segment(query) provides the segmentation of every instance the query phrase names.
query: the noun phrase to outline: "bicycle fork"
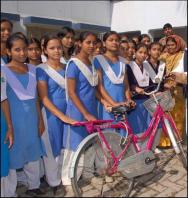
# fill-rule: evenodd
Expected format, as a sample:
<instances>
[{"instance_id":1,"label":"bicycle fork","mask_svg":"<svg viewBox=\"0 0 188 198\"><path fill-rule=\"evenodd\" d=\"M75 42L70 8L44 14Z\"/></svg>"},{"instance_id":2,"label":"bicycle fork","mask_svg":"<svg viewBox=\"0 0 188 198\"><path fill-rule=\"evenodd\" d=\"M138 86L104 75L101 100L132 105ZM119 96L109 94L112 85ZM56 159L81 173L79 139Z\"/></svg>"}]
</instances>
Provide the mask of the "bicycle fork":
<instances>
[{"instance_id":1,"label":"bicycle fork","mask_svg":"<svg viewBox=\"0 0 188 198\"><path fill-rule=\"evenodd\" d=\"M181 152L176 140L175 136L173 132L173 130L170 124L168 119L166 118L164 118L164 122L166 129L167 132L169 136L173 147L177 155L178 154Z\"/></svg>"}]
</instances>

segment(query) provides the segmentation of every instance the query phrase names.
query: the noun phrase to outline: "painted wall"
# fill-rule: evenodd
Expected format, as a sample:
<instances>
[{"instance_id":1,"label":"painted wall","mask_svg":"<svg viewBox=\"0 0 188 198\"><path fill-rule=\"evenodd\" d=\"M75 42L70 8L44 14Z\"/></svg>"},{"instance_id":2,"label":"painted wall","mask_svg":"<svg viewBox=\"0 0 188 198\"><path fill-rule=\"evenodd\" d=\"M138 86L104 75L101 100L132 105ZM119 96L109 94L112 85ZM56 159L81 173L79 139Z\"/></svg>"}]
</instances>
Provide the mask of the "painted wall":
<instances>
[{"instance_id":1,"label":"painted wall","mask_svg":"<svg viewBox=\"0 0 188 198\"><path fill-rule=\"evenodd\" d=\"M64 20L68 20L77 23L87 23L96 25L109 26L110 26L111 22L111 16L110 1L7 1L3 0L5 1L1 1L1 11L3 12L19 14L22 16L34 16L48 18Z\"/></svg>"},{"instance_id":2,"label":"painted wall","mask_svg":"<svg viewBox=\"0 0 188 198\"><path fill-rule=\"evenodd\" d=\"M120 32L132 31L137 30L141 30L141 33L148 33L148 30L162 28L165 23L171 23L173 27L186 26L187 26L187 1L120 1L118 2L113 2L112 20L111 25L111 29Z\"/></svg>"}]
</instances>

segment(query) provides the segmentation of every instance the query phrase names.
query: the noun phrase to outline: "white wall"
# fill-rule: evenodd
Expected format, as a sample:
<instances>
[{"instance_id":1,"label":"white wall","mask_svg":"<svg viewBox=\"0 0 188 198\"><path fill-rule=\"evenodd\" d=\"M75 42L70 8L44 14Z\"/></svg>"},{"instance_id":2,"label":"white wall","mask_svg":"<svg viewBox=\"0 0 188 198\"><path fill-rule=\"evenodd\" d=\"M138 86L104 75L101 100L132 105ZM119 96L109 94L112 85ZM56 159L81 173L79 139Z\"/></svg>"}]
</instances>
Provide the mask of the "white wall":
<instances>
[{"instance_id":1,"label":"white wall","mask_svg":"<svg viewBox=\"0 0 188 198\"><path fill-rule=\"evenodd\" d=\"M183 26L187 26L187 1L123 1L119 2L113 2L113 7L111 29L120 32L139 30L141 30L141 33L148 33L149 28L150 29L155 29L162 28L165 23L171 23L173 27Z\"/></svg>"},{"instance_id":2,"label":"white wall","mask_svg":"<svg viewBox=\"0 0 188 198\"><path fill-rule=\"evenodd\" d=\"M64 20L68 20L77 23L87 23L97 25L106 26L110 26L111 24L111 18L110 5L110 1L1 1L1 12L3 12L19 14L22 16L34 16L48 18Z\"/></svg>"}]
</instances>

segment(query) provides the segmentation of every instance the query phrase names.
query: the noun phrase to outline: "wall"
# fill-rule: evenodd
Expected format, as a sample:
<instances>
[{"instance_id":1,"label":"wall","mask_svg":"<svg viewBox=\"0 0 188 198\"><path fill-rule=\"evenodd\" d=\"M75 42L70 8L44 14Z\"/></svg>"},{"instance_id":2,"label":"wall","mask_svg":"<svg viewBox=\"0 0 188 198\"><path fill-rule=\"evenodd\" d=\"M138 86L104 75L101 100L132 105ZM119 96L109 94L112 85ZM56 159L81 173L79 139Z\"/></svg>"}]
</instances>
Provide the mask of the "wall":
<instances>
[{"instance_id":1,"label":"wall","mask_svg":"<svg viewBox=\"0 0 188 198\"><path fill-rule=\"evenodd\" d=\"M120 32L132 31L137 30L141 30L141 33L148 33L149 29L157 29L162 28L165 23L170 23L175 27L183 26L187 26L187 1L121 1L117 2L113 2L113 9L112 16L111 29Z\"/></svg>"},{"instance_id":2,"label":"wall","mask_svg":"<svg viewBox=\"0 0 188 198\"><path fill-rule=\"evenodd\" d=\"M111 23L110 18L111 20L110 5L110 1L1 1L1 11L3 12L19 14L22 16L36 16L40 17L57 19L64 20L68 20L77 23L86 23L105 26L110 26Z\"/></svg>"}]
</instances>

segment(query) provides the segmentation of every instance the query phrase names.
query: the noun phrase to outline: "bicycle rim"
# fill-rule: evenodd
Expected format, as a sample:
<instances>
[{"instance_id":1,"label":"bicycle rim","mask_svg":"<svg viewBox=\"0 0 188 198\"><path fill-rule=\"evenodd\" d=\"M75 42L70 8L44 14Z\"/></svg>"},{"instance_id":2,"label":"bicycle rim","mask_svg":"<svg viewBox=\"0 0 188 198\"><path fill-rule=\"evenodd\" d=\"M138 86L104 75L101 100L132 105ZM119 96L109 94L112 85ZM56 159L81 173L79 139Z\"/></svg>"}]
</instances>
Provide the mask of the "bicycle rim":
<instances>
[{"instance_id":1,"label":"bicycle rim","mask_svg":"<svg viewBox=\"0 0 188 198\"><path fill-rule=\"evenodd\" d=\"M98 136L98 134L91 139L87 142L85 144L80 151L77 157L74 167L74 175L71 180L74 193L76 197L86 197L90 196L95 197L103 197L110 196L119 197L123 195L127 197L130 193L132 189L134 181L133 179L127 179L121 172L117 172L111 175L108 173L110 168L113 164L113 160L107 150L103 142L102 144ZM109 131L105 131L103 134L107 140L116 156L122 151L122 146L120 145L121 137L118 133Z\"/></svg>"}]
</instances>

